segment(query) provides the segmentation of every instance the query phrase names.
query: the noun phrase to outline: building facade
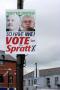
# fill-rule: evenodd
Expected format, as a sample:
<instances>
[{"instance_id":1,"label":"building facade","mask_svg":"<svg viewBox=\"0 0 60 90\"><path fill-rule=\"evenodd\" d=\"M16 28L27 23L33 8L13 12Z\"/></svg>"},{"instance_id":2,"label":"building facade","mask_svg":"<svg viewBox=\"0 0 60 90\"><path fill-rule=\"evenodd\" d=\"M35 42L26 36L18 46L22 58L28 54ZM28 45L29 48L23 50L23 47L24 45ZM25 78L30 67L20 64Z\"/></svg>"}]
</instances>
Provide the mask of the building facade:
<instances>
[{"instance_id":1,"label":"building facade","mask_svg":"<svg viewBox=\"0 0 60 90\"><path fill-rule=\"evenodd\" d=\"M36 90L37 87L37 90L40 89L44 88L45 89L58 89L56 90L60 89L60 66L59 68L55 68L47 69L39 70L39 75L36 79L36 77L34 77L34 71L25 75L24 78L24 90Z\"/></svg>"},{"instance_id":2,"label":"building facade","mask_svg":"<svg viewBox=\"0 0 60 90\"><path fill-rule=\"evenodd\" d=\"M6 88L4 87L9 87L7 88L11 87L15 87L16 89L16 62L12 56L8 55L0 55L0 89L2 87Z\"/></svg>"},{"instance_id":3,"label":"building facade","mask_svg":"<svg viewBox=\"0 0 60 90\"><path fill-rule=\"evenodd\" d=\"M49 69L39 70L39 76L40 78L44 78L44 85L43 86L47 88L57 89L60 88L60 67L56 67L58 68L53 68Z\"/></svg>"},{"instance_id":4,"label":"building facade","mask_svg":"<svg viewBox=\"0 0 60 90\"><path fill-rule=\"evenodd\" d=\"M24 79L23 83L24 87L24 90L36 90L37 88L37 90L42 88L46 89L44 88L48 89L46 88L54 89L58 89L56 90L60 89L60 67L55 67L57 68L53 68L47 69L39 70L39 74L36 79L35 75L35 71L33 71L25 75L24 74ZM6 88L5 87L7 88L12 87L16 88L16 61L12 56L8 55L4 55L2 51L2 54L0 54L0 89L2 87Z\"/></svg>"}]
</instances>

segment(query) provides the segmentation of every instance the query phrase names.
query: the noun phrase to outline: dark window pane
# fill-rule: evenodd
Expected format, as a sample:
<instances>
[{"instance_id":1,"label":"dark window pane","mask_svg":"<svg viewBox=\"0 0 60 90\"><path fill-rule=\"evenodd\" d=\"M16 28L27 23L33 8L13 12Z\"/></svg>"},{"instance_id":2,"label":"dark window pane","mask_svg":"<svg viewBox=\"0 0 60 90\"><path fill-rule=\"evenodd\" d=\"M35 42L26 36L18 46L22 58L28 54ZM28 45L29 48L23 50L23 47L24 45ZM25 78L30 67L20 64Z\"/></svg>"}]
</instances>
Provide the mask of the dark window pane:
<instances>
[{"instance_id":1,"label":"dark window pane","mask_svg":"<svg viewBox=\"0 0 60 90\"><path fill-rule=\"evenodd\" d=\"M4 80L3 81L3 76L4 75L0 74L0 82L1 84Z\"/></svg>"}]
</instances>

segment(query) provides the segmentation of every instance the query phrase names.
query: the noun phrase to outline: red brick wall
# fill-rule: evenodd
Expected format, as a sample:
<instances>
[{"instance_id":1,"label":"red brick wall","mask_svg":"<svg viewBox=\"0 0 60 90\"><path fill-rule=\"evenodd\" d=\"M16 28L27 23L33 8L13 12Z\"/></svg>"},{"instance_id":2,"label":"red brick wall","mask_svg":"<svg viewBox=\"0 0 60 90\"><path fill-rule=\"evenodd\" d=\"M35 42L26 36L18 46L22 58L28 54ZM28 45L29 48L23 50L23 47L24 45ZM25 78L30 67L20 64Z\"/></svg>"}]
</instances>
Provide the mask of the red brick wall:
<instances>
[{"instance_id":1,"label":"red brick wall","mask_svg":"<svg viewBox=\"0 0 60 90\"><path fill-rule=\"evenodd\" d=\"M13 62L5 61L3 65L0 65L0 74L3 74L4 79L3 83L0 83L0 86L7 87L9 87L8 78L8 72L11 72L13 76L13 84L10 86L15 87L16 87L16 62ZM10 69L11 69L11 70L10 71Z\"/></svg>"}]
</instances>

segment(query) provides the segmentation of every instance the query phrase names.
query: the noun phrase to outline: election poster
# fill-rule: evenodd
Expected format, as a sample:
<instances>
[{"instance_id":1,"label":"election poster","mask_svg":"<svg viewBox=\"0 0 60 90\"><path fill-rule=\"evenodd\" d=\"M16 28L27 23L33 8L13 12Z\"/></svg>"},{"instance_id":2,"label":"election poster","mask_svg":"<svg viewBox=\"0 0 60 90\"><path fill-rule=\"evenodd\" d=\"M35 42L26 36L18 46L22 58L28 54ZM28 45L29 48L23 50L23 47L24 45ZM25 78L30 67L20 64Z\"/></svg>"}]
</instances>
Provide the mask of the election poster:
<instances>
[{"instance_id":1,"label":"election poster","mask_svg":"<svg viewBox=\"0 0 60 90\"><path fill-rule=\"evenodd\" d=\"M26 54L35 52L36 45L35 42L35 11L33 10L21 10L17 9L19 10L7 10L6 13L6 53L11 54Z\"/></svg>"}]
</instances>

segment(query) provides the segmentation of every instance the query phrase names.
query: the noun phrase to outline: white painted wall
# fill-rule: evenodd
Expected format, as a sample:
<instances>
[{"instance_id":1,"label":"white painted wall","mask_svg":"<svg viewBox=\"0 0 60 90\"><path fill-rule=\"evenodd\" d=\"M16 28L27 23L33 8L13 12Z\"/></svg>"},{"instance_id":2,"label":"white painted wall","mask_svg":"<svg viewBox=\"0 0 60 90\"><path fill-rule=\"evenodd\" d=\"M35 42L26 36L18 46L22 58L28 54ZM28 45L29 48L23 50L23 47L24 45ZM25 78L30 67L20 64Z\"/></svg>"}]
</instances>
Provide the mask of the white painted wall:
<instances>
[{"instance_id":1,"label":"white painted wall","mask_svg":"<svg viewBox=\"0 0 60 90\"><path fill-rule=\"evenodd\" d=\"M53 76L40 77L37 78L37 84L37 87L42 88L49 88L47 87L46 78L50 78L50 81L51 89L57 89L58 88L55 84L55 77L59 77L58 83L60 84L60 75L51 75ZM28 84L28 80L29 80L33 80L34 83L34 80L35 79L36 79L36 78L28 78L29 79L25 79L26 81L26 85L24 86L24 90L28 90L25 88L29 88L29 90L35 90L36 89L36 85L32 84L34 85L32 87L31 81L30 82L30 87Z\"/></svg>"},{"instance_id":2,"label":"white painted wall","mask_svg":"<svg viewBox=\"0 0 60 90\"><path fill-rule=\"evenodd\" d=\"M40 87L41 88L45 87L46 85L46 81L44 77L40 77L37 79L37 83Z\"/></svg>"}]
</instances>

